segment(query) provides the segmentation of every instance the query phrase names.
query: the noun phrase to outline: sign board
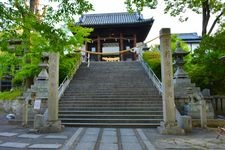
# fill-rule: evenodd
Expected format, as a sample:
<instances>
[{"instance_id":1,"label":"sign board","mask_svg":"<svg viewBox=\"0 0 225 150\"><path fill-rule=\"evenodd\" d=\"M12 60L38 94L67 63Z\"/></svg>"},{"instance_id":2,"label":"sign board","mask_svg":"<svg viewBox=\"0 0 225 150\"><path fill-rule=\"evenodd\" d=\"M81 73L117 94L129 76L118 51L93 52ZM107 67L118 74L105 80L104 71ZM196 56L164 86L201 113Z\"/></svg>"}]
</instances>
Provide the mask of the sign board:
<instances>
[{"instance_id":1,"label":"sign board","mask_svg":"<svg viewBox=\"0 0 225 150\"><path fill-rule=\"evenodd\" d=\"M41 99L35 99L34 105L34 109L39 110L41 106Z\"/></svg>"}]
</instances>

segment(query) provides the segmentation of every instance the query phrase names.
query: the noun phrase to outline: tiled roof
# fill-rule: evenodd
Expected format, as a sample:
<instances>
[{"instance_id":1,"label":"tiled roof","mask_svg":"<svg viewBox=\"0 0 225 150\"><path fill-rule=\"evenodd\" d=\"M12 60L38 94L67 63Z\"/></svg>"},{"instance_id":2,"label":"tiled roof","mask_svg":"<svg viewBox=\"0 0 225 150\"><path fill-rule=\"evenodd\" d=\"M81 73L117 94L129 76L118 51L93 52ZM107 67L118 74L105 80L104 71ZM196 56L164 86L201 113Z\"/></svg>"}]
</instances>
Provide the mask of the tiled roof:
<instances>
[{"instance_id":1,"label":"tiled roof","mask_svg":"<svg viewBox=\"0 0 225 150\"><path fill-rule=\"evenodd\" d=\"M196 34L198 33L194 32L192 33L181 33L177 34L179 38L184 40L187 39L201 39L201 37Z\"/></svg>"},{"instance_id":2,"label":"tiled roof","mask_svg":"<svg viewBox=\"0 0 225 150\"><path fill-rule=\"evenodd\" d=\"M123 13L110 13L92 14L86 14L80 17L79 22L77 22L78 25L82 25L86 26L93 25L104 25L121 24L133 24L137 23L152 22L154 21L153 18L149 19L144 19L142 15L137 13L132 13L132 14L125 12L121 12Z\"/></svg>"},{"instance_id":3,"label":"tiled roof","mask_svg":"<svg viewBox=\"0 0 225 150\"><path fill-rule=\"evenodd\" d=\"M191 33L181 33L177 34L178 38L179 38L186 42L190 43L194 42L197 43L195 42L199 43L201 41L201 37L199 36L197 36L199 35L195 32Z\"/></svg>"}]
</instances>

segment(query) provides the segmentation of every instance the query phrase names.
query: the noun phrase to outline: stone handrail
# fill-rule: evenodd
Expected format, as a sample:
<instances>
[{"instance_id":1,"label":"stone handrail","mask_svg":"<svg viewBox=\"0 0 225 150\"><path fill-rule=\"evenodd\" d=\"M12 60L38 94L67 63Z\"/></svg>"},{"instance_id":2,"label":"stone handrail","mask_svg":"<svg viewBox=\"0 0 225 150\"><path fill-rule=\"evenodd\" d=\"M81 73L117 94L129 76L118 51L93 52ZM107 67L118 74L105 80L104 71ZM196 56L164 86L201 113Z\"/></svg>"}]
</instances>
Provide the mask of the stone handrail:
<instances>
[{"instance_id":1,"label":"stone handrail","mask_svg":"<svg viewBox=\"0 0 225 150\"><path fill-rule=\"evenodd\" d=\"M67 75L66 77L60 85L58 89L58 92L59 100L68 86L70 82L70 80Z\"/></svg>"},{"instance_id":2,"label":"stone handrail","mask_svg":"<svg viewBox=\"0 0 225 150\"><path fill-rule=\"evenodd\" d=\"M213 106L213 108L215 112L215 114L220 115L225 115L225 95L216 95L212 96L208 96L203 98L207 101L211 101L211 102Z\"/></svg>"},{"instance_id":3,"label":"stone handrail","mask_svg":"<svg viewBox=\"0 0 225 150\"><path fill-rule=\"evenodd\" d=\"M155 74L148 64L144 61L142 56L140 57L139 58L139 59L142 64L142 65L144 68L149 77L152 81L154 84L154 85L158 90L161 95L162 93L162 83Z\"/></svg>"}]
</instances>

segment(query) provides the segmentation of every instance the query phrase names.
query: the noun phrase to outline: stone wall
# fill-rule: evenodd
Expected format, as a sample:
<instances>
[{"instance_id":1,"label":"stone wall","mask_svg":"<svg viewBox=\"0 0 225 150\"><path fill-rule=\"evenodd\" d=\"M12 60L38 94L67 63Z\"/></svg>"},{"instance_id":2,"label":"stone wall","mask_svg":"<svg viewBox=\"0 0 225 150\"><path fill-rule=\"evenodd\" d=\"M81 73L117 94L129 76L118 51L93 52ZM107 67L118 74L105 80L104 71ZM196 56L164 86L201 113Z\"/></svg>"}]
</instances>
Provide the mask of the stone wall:
<instances>
[{"instance_id":1,"label":"stone wall","mask_svg":"<svg viewBox=\"0 0 225 150\"><path fill-rule=\"evenodd\" d=\"M22 101L18 100L0 100L0 112L3 114L7 114L11 113L16 115L21 113L22 106L22 104L23 106Z\"/></svg>"}]
</instances>

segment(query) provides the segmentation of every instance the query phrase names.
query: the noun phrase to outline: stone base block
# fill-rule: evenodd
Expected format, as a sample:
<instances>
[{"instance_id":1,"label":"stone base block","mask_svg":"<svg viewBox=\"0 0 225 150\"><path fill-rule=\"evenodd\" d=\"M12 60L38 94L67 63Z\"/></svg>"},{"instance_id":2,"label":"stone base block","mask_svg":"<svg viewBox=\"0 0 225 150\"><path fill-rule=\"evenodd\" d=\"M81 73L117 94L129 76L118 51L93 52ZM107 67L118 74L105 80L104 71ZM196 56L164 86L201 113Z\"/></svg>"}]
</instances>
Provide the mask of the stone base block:
<instances>
[{"instance_id":1,"label":"stone base block","mask_svg":"<svg viewBox=\"0 0 225 150\"><path fill-rule=\"evenodd\" d=\"M191 116L180 116L178 119L178 126L183 129L186 131L184 132L191 132L192 130L192 120Z\"/></svg>"},{"instance_id":2,"label":"stone base block","mask_svg":"<svg viewBox=\"0 0 225 150\"><path fill-rule=\"evenodd\" d=\"M47 121L45 125L41 127L39 125L39 128L34 129L38 131L36 132L43 133L51 133L62 132L64 130L64 126L62 125L60 120L56 121Z\"/></svg>"},{"instance_id":3,"label":"stone base block","mask_svg":"<svg viewBox=\"0 0 225 150\"><path fill-rule=\"evenodd\" d=\"M39 114L36 114L34 118L34 129L38 129L37 130L45 126L46 122L45 121L43 115Z\"/></svg>"},{"instance_id":4,"label":"stone base block","mask_svg":"<svg viewBox=\"0 0 225 150\"><path fill-rule=\"evenodd\" d=\"M185 130L177 126L175 122L173 123L167 123L161 122L161 125L157 128L159 133L161 134L176 135L183 135L185 134Z\"/></svg>"}]
</instances>

